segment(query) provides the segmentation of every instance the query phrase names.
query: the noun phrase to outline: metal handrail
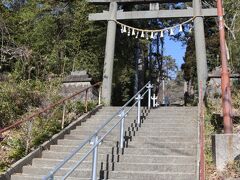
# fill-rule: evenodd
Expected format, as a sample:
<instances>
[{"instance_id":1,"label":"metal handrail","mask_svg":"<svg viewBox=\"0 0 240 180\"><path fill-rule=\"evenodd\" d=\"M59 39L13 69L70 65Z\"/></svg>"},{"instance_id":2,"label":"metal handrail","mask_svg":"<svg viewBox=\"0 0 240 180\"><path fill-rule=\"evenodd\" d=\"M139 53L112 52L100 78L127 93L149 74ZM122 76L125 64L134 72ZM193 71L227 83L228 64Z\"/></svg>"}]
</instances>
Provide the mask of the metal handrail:
<instances>
[{"instance_id":1,"label":"metal handrail","mask_svg":"<svg viewBox=\"0 0 240 180\"><path fill-rule=\"evenodd\" d=\"M55 108L55 107L63 104L68 100L69 100L86 91L94 87L101 85L101 82L99 82L95 84L86 88L82 89L81 91L77 92L72 95L62 99L53 104L52 104L45 108L34 112L34 113L25 118L16 120L17 122L5 128L0 130L0 134L1 134L7 131L17 127L18 126L24 123L24 122L33 121L33 117L34 118L50 110Z\"/></svg>"},{"instance_id":2,"label":"metal handrail","mask_svg":"<svg viewBox=\"0 0 240 180\"><path fill-rule=\"evenodd\" d=\"M202 81L200 81L199 92L199 103L198 107L199 111L199 126L198 124L199 132L199 155L199 170L198 168L199 176L199 180L205 180L205 157L204 153L205 149L204 140L204 98L203 89L203 85Z\"/></svg>"},{"instance_id":3,"label":"metal handrail","mask_svg":"<svg viewBox=\"0 0 240 180\"><path fill-rule=\"evenodd\" d=\"M124 105L115 113L111 117L107 119L105 123L104 123L91 135L82 143L69 155L59 164L46 176L42 179L45 180L52 180L57 172L62 167L77 153L89 142L94 139L94 143L90 150L71 168L71 170L66 173L62 178L62 179L66 179L89 155L91 153L97 154L97 149L99 145L105 138L116 126L120 124L124 124L124 120L127 115L137 103L138 105L138 114L137 112L138 119L140 119L139 114L140 114L139 103L141 106L141 100L148 92L148 100L150 99L148 102L148 108L152 107L151 106L151 89L153 87L149 81L144 87L140 90ZM121 115L119 120L100 138L98 140L98 133L110 123L115 117ZM96 180L96 167L93 166L96 166L96 157L93 157L92 178L92 180ZM134 100L136 100L130 108L125 112L124 113L124 108L125 108ZM121 133L120 138L120 142L124 142L122 141L123 137L123 134ZM120 132L123 132L122 131L124 125L120 126ZM146 92L143 90L147 88ZM124 146L121 143L120 146Z\"/></svg>"}]
</instances>

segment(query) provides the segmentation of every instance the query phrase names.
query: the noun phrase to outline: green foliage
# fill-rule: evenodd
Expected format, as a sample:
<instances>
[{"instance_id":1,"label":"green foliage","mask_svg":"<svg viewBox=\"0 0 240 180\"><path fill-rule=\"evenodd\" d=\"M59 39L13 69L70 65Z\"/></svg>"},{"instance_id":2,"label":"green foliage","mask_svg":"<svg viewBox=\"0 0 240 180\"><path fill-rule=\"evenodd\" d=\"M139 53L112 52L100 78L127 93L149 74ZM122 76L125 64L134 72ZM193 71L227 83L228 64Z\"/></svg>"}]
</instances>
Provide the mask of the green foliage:
<instances>
[{"instance_id":1,"label":"green foliage","mask_svg":"<svg viewBox=\"0 0 240 180\"><path fill-rule=\"evenodd\" d=\"M13 123L13 122L24 114L31 110L39 107L44 104L46 99L53 101L57 100L59 97L57 93L60 82L58 79L54 80L50 83L47 84L44 82L36 80L26 80L28 81L23 80L16 82L14 78L8 77L8 82L0 82L0 102L1 100L0 107L0 114L1 118L0 123L0 127L4 127L8 125Z\"/></svg>"},{"instance_id":2,"label":"green foliage","mask_svg":"<svg viewBox=\"0 0 240 180\"><path fill-rule=\"evenodd\" d=\"M234 108L239 110L240 108L240 94L239 89L240 85L238 84L234 86L233 85L232 96L233 101L231 102L233 102L233 106Z\"/></svg>"},{"instance_id":3,"label":"green foliage","mask_svg":"<svg viewBox=\"0 0 240 180\"><path fill-rule=\"evenodd\" d=\"M92 101L88 102L88 111L92 111L93 109L97 107L98 103L97 101Z\"/></svg>"},{"instance_id":4,"label":"green foliage","mask_svg":"<svg viewBox=\"0 0 240 180\"><path fill-rule=\"evenodd\" d=\"M34 123L34 127L32 133L32 145L33 147L37 147L45 141L52 137L54 134L58 133L61 129L61 121L57 118L53 116L54 117L48 118L38 118L38 120L35 120Z\"/></svg>"},{"instance_id":5,"label":"green foliage","mask_svg":"<svg viewBox=\"0 0 240 180\"><path fill-rule=\"evenodd\" d=\"M7 162L0 161L0 173L5 171L8 166L9 165L5 163Z\"/></svg>"},{"instance_id":6,"label":"green foliage","mask_svg":"<svg viewBox=\"0 0 240 180\"><path fill-rule=\"evenodd\" d=\"M77 114L81 114L85 112L85 106L83 102L81 101L74 101L67 103L67 108L66 106L67 112L73 112Z\"/></svg>"},{"instance_id":7,"label":"green foliage","mask_svg":"<svg viewBox=\"0 0 240 180\"><path fill-rule=\"evenodd\" d=\"M50 139L53 135L61 131L62 119L62 114L63 110L60 105L59 108L55 108L54 110L34 119L32 122L32 130L33 131L29 132L29 124L27 123L17 130L12 130L11 135L2 141L1 144L0 152L7 152L7 154L1 154L2 158L0 161L0 172L6 170L7 167L14 162L19 159L26 155L26 151L29 152L36 148L45 141ZM67 109L65 117L65 121L64 128L73 121L75 116L83 114L85 111L85 107L83 102L79 101L73 101L67 104ZM88 104L88 111L93 110L97 105L97 101L89 101ZM68 116L72 113L74 113L74 116Z\"/></svg>"},{"instance_id":8,"label":"green foliage","mask_svg":"<svg viewBox=\"0 0 240 180\"><path fill-rule=\"evenodd\" d=\"M40 92L39 92L36 84L28 81L22 81L18 83L14 82L2 83L0 85L0 92L1 90L0 97L0 102L1 100L0 108L0 114L1 118L0 122L0 126L5 126L12 122L12 120L16 119L20 116L27 112L29 109L29 107L36 107L40 105L41 104L42 96ZM33 90L35 89L36 91Z\"/></svg>"},{"instance_id":9,"label":"green foliage","mask_svg":"<svg viewBox=\"0 0 240 180\"><path fill-rule=\"evenodd\" d=\"M76 115L80 115L84 113L86 109L85 104L84 105L83 101L74 101L67 103L67 104L66 108L68 113L73 113L73 111ZM96 107L98 103L95 101L88 101L87 104L87 110L90 111L94 109Z\"/></svg>"},{"instance_id":10,"label":"green foliage","mask_svg":"<svg viewBox=\"0 0 240 180\"><path fill-rule=\"evenodd\" d=\"M240 52L239 48L240 42L240 33L239 35L240 27L240 18L239 14L240 10L240 3L239 1L229 0L225 0L224 3L224 7L226 12L227 12L225 16L226 26L227 24L226 34L228 47L230 59L229 63L232 71L238 73L240 72L239 70L240 68Z\"/></svg>"},{"instance_id":11,"label":"green foliage","mask_svg":"<svg viewBox=\"0 0 240 180\"><path fill-rule=\"evenodd\" d=\"M97 10L94 6L90 6L86 1L78 1L76 0L67 2L57 1L36 1L30 0L22 3L16 10L3 6L0 7L4 10L1 15L0 22L4 27L3 38L4 38L2 55L0 63L2 72L13 72L17 78L22 79L36 78L45 79L51 73L58 74L67 73L73 70L88 70L92 76L98 80L101 78L101 71L98 69L102 69L105 38L105 31L102 25L88 21L88 14Z\"/></svg>"},{"instance_id":12,"label":"green foliage","mask_svg":"<svg viewBox=\"0 0 240 180\"><path fill-rule=\"evenodd\" d=\"M134 72L133 70L128 68L125 65L125 68L117 71L115 72L118 73L117 79L115 79L115 83L113 85L113 92L114 90L113 99L113 105L117 105L122 104L125 102L127 102L132 95L132 91L131 87L133 87L133 82Z\"/></svg>"},{"instance_id":13,"label":"green foliage","mask_svg":"<svg viewBox=\"0 0 240 180\"><path fill-rule=\"evenodd\" d=\"M19 135L18 137L14 137L8 140L7 144L11 150L10 150L8 154L10 159L13 159L11 160L15 161L21 158L25 155L25 151L26 147L24 142L22 138Z\"/></svg>"},{"instance_id":14,"label":"green foliage","mask_svg":"<svg viewBox=\"0 0 240 180\"><path fill-rule=\"evenodd\" d=\"M212 150L212 135L216 134L215 133L215 130L213 125L212 124L212 117L211 117L212 115L206 112L205 119L205 155L206 163L209 165L213 163Z\"/></svg>"},{"instance_id":15,"label":"green foliage","mask_svg":"<svg viewBox=\"0 0 240 180\"><path fill-rule=\"evenodd\" d=\"M85 106L81 101L77 101L75 107L75 112L78 114L82 114L85 110Z\"/></svg>"}]
</instances>

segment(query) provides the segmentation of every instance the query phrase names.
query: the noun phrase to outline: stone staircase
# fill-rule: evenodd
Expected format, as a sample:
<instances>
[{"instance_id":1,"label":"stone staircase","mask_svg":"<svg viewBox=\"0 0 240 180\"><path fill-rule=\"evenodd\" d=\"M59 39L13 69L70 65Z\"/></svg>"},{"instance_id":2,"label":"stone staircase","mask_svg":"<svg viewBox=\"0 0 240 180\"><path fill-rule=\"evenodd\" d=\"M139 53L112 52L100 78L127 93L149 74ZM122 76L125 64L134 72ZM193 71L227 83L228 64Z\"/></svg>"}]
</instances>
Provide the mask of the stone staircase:
<instances>
[{"instance_id":1,"label":"stone staircase","mask_svg":"<svg viewBox=\"0 0 240 180\"><path fill-rule=\"evenodd\" d=\"M133 109L127 117L125 125L125 148L119 149L119 128L115 128L106 138L99 147L98 160L98 175L99 179L106 179L125 180L129 179L136 180L193 180L197 179L197 137L198 133L197 120L197 107L161 107L157 109L152 109L150 113L143 109L142 116L142 122L141 127L137 127L136 122L137 109ZM46 175L72 151L78 145L91 134L109 117L117 111L120 107L105 107L68 134L64 136L64 139L59 139L57 144L51 146L49 150L43 150L42 157L33 159L32 164L24 167L21 174L15 174L11 176L11 180L37 180L41 179ZM89 156L71 175L68 180L87 179L91 179L92 155ZM61 176L69 170L71 166L75 164L91 147L90 144L85 147L68 162L57 173L54 179L61 179ZM116 118L100 132L100 136L107 132L116 122Z\"/></svg>"}]
</instances>

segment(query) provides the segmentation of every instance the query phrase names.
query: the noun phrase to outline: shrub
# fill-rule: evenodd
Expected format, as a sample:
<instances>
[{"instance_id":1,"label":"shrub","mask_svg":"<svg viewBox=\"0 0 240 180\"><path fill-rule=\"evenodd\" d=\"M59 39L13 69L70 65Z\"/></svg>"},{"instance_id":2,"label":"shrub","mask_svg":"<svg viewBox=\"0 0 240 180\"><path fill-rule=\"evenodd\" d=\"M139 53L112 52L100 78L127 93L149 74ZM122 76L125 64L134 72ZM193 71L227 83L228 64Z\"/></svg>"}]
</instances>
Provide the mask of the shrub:
<instances>
[{"instance_id":1,"label":"shrub","mask_svg":"<svg viewBox=\"0 0 240 180\"><path fill-rule=\"evenodd\" d=\"M55 134L59 132L61 129L61 124L59 120L54 117L53 117L49 119L39 118L35 121L33 130L32 135L32 146L36 148L38 146L50 138Z\"/></svg>"}]
</instances>

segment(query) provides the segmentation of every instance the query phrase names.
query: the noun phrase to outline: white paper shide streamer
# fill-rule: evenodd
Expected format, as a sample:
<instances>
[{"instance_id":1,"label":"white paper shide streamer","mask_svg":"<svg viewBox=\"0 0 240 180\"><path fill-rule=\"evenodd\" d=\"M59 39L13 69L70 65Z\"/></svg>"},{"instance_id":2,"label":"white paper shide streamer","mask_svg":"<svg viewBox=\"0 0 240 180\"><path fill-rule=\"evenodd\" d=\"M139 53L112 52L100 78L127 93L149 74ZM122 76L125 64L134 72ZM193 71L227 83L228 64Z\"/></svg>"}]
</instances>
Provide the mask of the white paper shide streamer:
<instances>
[{"instance_id":1,"label":"white paper shide streamer","mask_svg":"<svg viewBox=\"0 0 240 180\"><path fill-rule=\"evenodd\" d=\"M165 33L167 33L171 36L174 36L177 31L177 33L181 33L185 30L183 30L183 26L188 23L189 23L194 20L195 17L192 18L180 24L176 25L172 27L168 27L163 29L155 30L148 30L136 28L126 25L115 20L114 21L121 26L121 33L127 33L128 36L133 36L136 38L146 38L147 40L152 39L157 39L155 38L159 35L162 39L164 37ZM189 32L191 31L193 27L191 25L191 30L190 28Z\"/></svg>"}]
</instances>

